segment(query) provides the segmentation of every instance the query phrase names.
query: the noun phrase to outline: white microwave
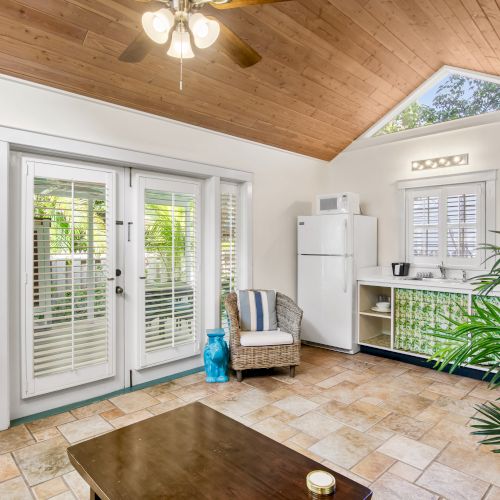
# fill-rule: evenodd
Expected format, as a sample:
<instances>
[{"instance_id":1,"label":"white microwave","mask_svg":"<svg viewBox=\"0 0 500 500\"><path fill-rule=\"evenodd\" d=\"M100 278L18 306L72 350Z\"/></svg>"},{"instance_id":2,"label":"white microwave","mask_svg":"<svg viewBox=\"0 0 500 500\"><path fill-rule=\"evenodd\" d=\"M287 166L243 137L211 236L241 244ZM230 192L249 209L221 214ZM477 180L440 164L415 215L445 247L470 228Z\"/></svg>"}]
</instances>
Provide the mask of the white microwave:
<instances>
[{"instance_id":1,"label":"white microwave","mask_svg":"<svg viewBox=\"0 0 500 500\"><path fill-rule=\"evenodd\" d=\"M345 192L346 193L341 193L326 195L318 195L316 198L316 214L318 215L347 213L356 214L360 214L359 198L359 194L355 193Z\"/></svg>"}]
</instances>

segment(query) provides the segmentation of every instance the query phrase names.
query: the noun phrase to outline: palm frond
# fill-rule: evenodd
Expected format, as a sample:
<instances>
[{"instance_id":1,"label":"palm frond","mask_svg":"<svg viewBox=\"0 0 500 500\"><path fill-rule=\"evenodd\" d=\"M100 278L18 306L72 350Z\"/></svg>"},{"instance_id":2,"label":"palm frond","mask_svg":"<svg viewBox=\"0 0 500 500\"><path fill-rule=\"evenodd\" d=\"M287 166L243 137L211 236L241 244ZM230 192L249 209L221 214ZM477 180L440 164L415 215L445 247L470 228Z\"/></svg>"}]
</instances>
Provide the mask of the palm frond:
<instances>
[{"instance_id":1,"label":"palm frond","mask_svg":"<svg viewBox=\"0 0 500 500\"><path fill-rule=\"evenodd\" d=\"M463 312L464 321L458 321L452 318L445 318L450 327L444 328L436 328L428 334L440 341L434 354L429 360L435 362L434 367L440 371L450 367L449 372L453 373L458 367L465 365L481 365L487 368L484 378L491 376L490 387L493 388L500 385L500 307L488 300L486 296L500 286L500 247L490 244L484 244L480 248L489 254L487 261L495 259L490 271L474 278L473 282L479 295L472 297L472 313ZM488 402L475 407L480 414L472 418L476 422L471 426L476 429L472 434L486 437L479 442L485 445L500 446L500 406L493 402ZM500 453L500 447L493 449L493 453ZM493 233L500 234L499 230Z\"/></svg>"},{"instance_id":2,"label":"palm frond","mask_svg":"<svg viewBox=\"0 0 500 500\"><path fill-rule=\"evenodd\" d=\"M475 407L481 416L475 416L471 418L477 423L471 425L471 427L478 429L472 432L473 435L488 436L490 437L478 441L483 445L496 446L500 445L500 406L493 402L488 402L483 404L482 404ZM500 453L500 448L496 448L492 451L495 453Z\"/></svg>"}]
</instances>

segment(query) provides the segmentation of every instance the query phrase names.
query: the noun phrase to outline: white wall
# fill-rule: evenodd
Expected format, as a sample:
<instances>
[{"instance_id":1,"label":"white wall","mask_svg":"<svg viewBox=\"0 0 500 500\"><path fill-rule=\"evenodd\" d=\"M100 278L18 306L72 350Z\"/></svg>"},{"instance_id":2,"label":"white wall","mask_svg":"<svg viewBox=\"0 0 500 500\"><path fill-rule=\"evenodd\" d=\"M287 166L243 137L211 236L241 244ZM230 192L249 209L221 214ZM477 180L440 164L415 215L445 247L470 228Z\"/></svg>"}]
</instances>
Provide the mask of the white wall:
<instances>
[{"instance_id":1,"label":"white wall","mask_svg":"<svg viewBox=\"0 0 500 500\"><path fill-rule=\"evenodd\" d=\"M491 124L477 126L398 141L381 145L367 146L343 152L333 160L328 168L328 184L330 192L351 191L360 192L363 213L378 217L379 223L379 265L388 266L392 262L405 257L399 254L400 218L401 207L398 200L396 184L399 180L418 178L500 168L500 122ZM411 172L411 161L450 155L461 153L470 153L470 166ZM497 228L500 221L500 196L497 196ZM497 193L500 193L500 174L498 178Z\"/></svg>"},{"instance_id":2,"label":"white wall","mask_svg":"<svg viewBox=\"0 0 500 500\"><path fill-rule=\"evenodd\" d=\"M131 152L141 152L249 172L253 173L253 283L255 287L275 288L295 298L296 292L296 216L310 213L314 195L321 190L321 180L325 170L325 162L150 115L7 77L0 77L0 127L30 131L96 144L126 149ZM9 308L11 312L10 334L14 341L10 372L11 404L10 417L15 418L99 394L99 383L90 391L82 389L80 399L72 393L65 394L63 390L49 397L35 398L31 401L21 401L19 395L19 349L18 345L19 325L19 298L11 293ZM162 376L202 365L198 357L171 364ZM7 399L5 394L0 393L0 428L5 427ZM0 330L0 350L5 352L7 332ZM19 198L19 186L17 181L11 184L11 197ZM7 292L6 281L0 284L1 292ZM17 269L10 269L14 279L19 276ZM0 210L8 205L0 199ZM0 238L7 238L5 231L0 231ZM12 256L11 264L14 268L16 259ZM0 379L6 373L0 368ZM5 139L0 132L0 142ZM11 228L16 235L17 229Z\"/></svg>"},{"instance_id":3,"label":"white wall","mask_svg":"<svg viewBox=\"0 0 500 500\"><path fill-rule=\"evenodd\" d=\"M259 287L273 287L295 297L295 216L310 213L312 197L321 187L320 179L325 162L218 133L94 100L9 78L1 78L0 83L0 125L117 147L220 166L254 173L254 286Z\"/></svg>"}]
</instances>

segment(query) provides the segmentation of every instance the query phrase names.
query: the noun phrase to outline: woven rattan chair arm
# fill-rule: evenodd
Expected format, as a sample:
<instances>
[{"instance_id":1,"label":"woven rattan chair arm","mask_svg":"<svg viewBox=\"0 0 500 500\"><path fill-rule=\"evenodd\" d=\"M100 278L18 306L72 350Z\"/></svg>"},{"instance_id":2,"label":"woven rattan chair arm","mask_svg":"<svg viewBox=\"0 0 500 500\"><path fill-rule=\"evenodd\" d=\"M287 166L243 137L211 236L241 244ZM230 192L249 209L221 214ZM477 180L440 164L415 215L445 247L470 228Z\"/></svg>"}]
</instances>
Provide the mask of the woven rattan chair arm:
<instances>
[{"instance_id":1,"label":"woven rattan chair arm","mask_svg":"<svg viewBox=\"0 0 500 500\"><path fill-rule=\"evenodd\" d=\"M300 331L303 312L292 299L285 295L278 292L276 296L277 319L279 328L283 331L290 333L293 337L295 342L300 342Z\"/></svg>"}]
</instances>

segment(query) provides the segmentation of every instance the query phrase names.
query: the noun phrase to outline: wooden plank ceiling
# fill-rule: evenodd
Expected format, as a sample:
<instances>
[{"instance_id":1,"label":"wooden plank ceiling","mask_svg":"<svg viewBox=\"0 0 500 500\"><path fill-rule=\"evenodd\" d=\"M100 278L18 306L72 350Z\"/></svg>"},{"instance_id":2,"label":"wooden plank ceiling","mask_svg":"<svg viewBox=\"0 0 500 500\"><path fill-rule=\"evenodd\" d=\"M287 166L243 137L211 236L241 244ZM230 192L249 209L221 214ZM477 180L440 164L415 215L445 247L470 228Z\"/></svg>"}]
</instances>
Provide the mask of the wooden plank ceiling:
<instances>
[{"instance_id":1,"label":"wooden plank ceiling","mask_svg":"<svg viewBox=\"0 0 500 500\"><path fill-rule=\"evenodd\" d=\"M197 58L185 61L184 92L179 92L179 62L164 55L165 47L158 47L140 64L119 63L117 57L139 32L141 13L149 7L133 0L0 0L0 72L74 92L326 160L331 159L444 64L500 75L500 0L293 0L283 3L216 12L210 6L204 10L219 17L263 56L262 62L248 69L241 69L214 46L199 52Z\"/></svg>"}]
</instances>

